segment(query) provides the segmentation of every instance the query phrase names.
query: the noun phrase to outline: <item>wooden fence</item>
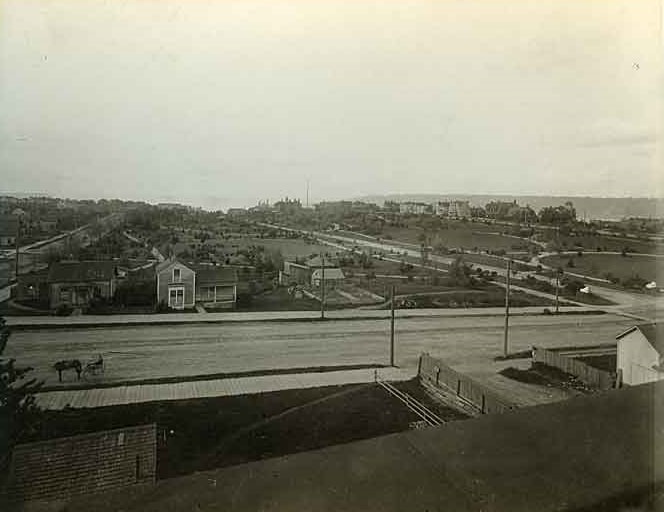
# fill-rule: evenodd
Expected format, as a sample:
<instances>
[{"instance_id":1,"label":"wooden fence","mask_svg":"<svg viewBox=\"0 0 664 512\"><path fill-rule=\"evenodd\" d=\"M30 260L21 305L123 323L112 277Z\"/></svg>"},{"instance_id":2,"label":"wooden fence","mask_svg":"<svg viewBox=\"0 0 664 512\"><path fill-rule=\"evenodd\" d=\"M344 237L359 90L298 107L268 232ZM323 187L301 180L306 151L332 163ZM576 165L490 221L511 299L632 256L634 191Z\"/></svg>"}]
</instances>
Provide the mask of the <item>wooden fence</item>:
<instances>
[{"instance_id":1,"label":"wooden fence","mask_svg":"<svg viewBox=\"0 0 664 512\"><path fill-rule=\"evenodd\" d=\"M444 386L461 398L475 407L483 414L503 412L517 407L516 405L501 397L484 385L477 382L465 375L455 371L440 360L432 357L425 352L419 358L418 376L437 386Z\"/></svg>"},{"instance_id":2,"label":"wooden fence","mask_svg":"<svg viewBox=\"0 0 664 512\"><path fill-rule=\"evenodd\" d=\"M601 390L614 388L616 384L616 377L615 373L610 372L593 367L575 358L568 355L563 355L559 351L535 347L533 347L533 363L538 362L557 368L578 378L584 383Z\"/></svg>"}]
</instances>

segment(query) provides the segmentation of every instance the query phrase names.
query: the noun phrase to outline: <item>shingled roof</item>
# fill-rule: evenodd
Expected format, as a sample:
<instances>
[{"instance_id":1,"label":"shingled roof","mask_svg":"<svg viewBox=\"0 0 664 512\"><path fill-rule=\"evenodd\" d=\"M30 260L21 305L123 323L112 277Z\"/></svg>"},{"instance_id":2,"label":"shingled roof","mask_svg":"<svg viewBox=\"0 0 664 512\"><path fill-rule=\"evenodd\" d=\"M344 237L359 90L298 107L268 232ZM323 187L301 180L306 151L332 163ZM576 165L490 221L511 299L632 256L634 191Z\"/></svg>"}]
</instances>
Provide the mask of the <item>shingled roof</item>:
<instances>
[{"instance_id":1,"label":"shingled roof","mask_svg":"<svg viewBox=\"0 0 664 512\"><path fill-rule=\"evenodd\" d=\"M210 284L226 284L231 285L237 283L237 273L236 268L210 265L196 265L192 267L196 274L196 283L201 285Z\"/></svg>"},{"instance_id":2,"label":"shingled roof","mask_svg":"<svg viewBox=\"0 0 664 512\"><path fill-rule=\"evenodd\" d=\"M110 261L63 261L52 263L49 268L48 282L77 282L100 281L108 281L114 278L116 274L116 262Z\"/></svg>"}]
</instances>

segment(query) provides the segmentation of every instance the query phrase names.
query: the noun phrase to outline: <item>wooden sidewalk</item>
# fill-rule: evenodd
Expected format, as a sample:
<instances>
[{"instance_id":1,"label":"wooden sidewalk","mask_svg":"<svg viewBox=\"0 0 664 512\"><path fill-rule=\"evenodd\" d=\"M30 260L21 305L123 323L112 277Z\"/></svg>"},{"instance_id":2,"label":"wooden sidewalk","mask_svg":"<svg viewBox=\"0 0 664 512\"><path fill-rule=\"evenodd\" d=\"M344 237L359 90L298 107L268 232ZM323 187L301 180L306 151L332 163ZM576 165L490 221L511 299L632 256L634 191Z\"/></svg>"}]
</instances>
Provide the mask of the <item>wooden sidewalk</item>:
<instances>
[{"instance_id":1,"label":"wooden sidewalk","mask_svg":"<svg viewBox=\"0 0 664 512\"><path fill-rule=\"evenodd\" d=\"M328 372L270 375L163 384L129 385L106 388L97 388L81 390L63 390L44 392L36 395L36 402L42 409L61 410L67 407L78 408L89 408L159 401L255 394L276 391L374 382L376 369L359 369ZM395 368L382 368L377 370L379 379L389 381L402 381L415 377L413 371Z\"/></svg>"}]
</instances>

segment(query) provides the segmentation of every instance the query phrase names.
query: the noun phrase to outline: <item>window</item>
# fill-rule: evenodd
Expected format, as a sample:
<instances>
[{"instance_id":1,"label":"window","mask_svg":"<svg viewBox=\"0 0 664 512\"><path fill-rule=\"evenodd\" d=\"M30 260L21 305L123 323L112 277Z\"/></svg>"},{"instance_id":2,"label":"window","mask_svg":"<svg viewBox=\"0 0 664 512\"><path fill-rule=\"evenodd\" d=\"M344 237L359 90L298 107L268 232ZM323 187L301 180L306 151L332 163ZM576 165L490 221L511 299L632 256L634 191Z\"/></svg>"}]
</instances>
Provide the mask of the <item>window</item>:
<instances>
[{"instance_id":1,"label":"window","mask_svg":"<svg viewBox=\"0 0 664 512\"><path fill-rule=\"evenodd\" d=\"M173 282L180 282L181 278L181 270L178 268L174 268L173 271Z\"/></svg>"},{"instance_id":2,"label":"window","mask_svg":"<svg viewBox=\"0 0 664 512\"><path fill-rule=\"evenodd\" d=\"M64 288L64 287L59 290L59 297L60 301L65 302L70 300L70 292L69 288Z\"/></svg>"}]
</instances>

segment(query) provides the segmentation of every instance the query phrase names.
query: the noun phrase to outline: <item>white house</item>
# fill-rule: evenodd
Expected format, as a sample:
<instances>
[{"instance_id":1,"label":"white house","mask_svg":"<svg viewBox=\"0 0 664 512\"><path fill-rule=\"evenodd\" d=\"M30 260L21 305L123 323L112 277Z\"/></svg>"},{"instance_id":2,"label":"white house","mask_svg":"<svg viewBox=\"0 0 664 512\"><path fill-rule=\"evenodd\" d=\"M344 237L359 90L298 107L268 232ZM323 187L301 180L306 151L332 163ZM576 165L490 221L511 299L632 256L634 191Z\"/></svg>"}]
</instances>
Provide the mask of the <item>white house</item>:
<instances>
[{"instance_id":1,"label":"white house","mask_svg":"<svg viewBox=\"0 0 664 512\"><path fill-rule=\"evenodd\" d=\"M342 283L345 277L341 268L334 267L332 268L326 268L323 275L322 269L316 269L312 271L311 280L311 285L316 288L320 287L322 278L324 280L326 288L333 288Z\"/></svg>"},{"instance_id":2,"label":"white house","mask_svg":"<svg viewBox=\"0 0 664 512\"><path fill-rule=\"evenodd\" d=\"M631 328L617 336L617 371L619 382L628 385L636 385L664 379L664 369L662 357L664 353L664 326L656 324L642 324Z\"/></svg>"}]
</instances>

